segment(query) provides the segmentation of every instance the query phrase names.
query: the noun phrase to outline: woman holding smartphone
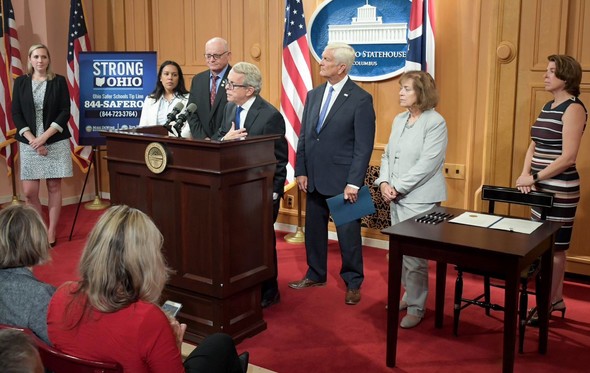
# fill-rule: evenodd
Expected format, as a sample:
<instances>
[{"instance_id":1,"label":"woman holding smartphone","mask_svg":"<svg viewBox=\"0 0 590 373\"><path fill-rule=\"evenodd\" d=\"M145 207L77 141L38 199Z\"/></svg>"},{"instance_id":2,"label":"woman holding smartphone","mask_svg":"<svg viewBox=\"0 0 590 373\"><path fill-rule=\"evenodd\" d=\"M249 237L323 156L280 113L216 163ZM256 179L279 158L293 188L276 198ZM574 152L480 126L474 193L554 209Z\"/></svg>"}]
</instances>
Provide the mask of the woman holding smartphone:
<instances>
[{"instance_id":1,"label":"woman holding smartphone","mask_svg":"<svg viewBox=\"0 0 590 373\"><path fill-rule=\"evenodd\" d=\"M162 253L163 237L151 219L141 211L127 206L113 206L104 213L90 234L80 262L81 281L67 283L58 288L50 303L47 318L49 336L55 347L66 353L86 359L120 363L127 372L203 372L244 373L247 366L247 353L238 358L233 341L229 335L219 333L209 336L189 355L183 365L181 354L181 346L186 326L164 312L158 305L169 272Z\"/></svg>"}]
</instances>

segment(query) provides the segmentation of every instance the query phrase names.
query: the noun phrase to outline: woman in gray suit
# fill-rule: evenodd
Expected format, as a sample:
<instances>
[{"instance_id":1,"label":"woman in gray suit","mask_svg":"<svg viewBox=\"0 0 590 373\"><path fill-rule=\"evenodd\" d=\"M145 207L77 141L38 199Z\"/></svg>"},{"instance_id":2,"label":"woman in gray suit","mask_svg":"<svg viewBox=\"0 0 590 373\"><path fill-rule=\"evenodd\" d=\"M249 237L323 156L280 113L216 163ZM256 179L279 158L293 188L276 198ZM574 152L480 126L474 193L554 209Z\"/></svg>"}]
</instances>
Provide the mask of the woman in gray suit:
<instances>
[{"instance_id":1,"label":"woman in gray suit","mask_svg":"<svg viewBox=\"0 0 590 373\"><path fill-rule=\"evenodd\" d=\"M408 110L397 115L394 120L389 140L382 157L379 177L374 183L379 186L383 199L390 203L392 224L396 224L416 215L427 211L446 199L446 186L442 171L448 139L445 119L434 108L438 102L438 96L433 78L428 73L420 71L408 71L400 77L400 105ZM407 310L407 315L401 320L400 327L411 328L419 324L424 315L428 289L428 263L425 259L403 256L402 281L405 291L400 304L400 310Z\"/></svg>"}]
</instances>

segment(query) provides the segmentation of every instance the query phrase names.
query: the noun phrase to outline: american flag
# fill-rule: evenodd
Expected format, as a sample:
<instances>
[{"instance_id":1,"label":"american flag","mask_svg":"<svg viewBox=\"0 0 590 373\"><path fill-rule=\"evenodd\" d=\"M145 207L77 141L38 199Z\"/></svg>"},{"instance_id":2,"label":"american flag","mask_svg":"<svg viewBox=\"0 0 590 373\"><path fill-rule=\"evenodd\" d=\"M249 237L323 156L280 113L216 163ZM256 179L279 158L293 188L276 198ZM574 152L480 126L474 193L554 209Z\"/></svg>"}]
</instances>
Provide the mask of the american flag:
<instances>
[{"instance_id":1,"label":"american flag","mask_svg":"<svg viewBox=\"0 0 590 373\"><path fill-rule=\"evenodd\" d=\"M79 113L80 115L79 102L80 93L79 84L79 53L85 51L91 50L83 9L82 0L71 0L70 13L70 19L68 39L67 72L67 78L71 104L71 115L68 126L71 133L70 142L73 158L83 172L87 172L90 164L90 160L92 153L92 149L89 145L85 147L78 145L79 137Z\"/></svg>"},{"instance_id":2,"label":"american flag","mask_svg":"<svg viewBox=\"0 0 590 373\"><path fill-rule=\"evenodd\" d=\"M280 110L286 122L286 136L289 146L289 154L287 167L286 190L290 189L294 184L294 172L297 144L301 125L301 121L307 92L312 89L311 67L307 35L302 0L286 0L285 17L285 26L283 43L282 66L282 87L280 105Z\"/></svg>"},{"instance_id":3,"label":"american flag","mask_svg":"<svg viewBox=\"0 0 590 373\"><path fill-rule=\"evenodd\" d=\"M14 138L15 128L12 117L11 108L11 87L13 78L23 74L18 38L14 13L11 0L3 0L0 9L0 91L0 153L6 160L9 177L11 175L14 159L16 155L16 146Z\"/></svg>"},{"instance_id":4,"label":"american flag","mask_svg":"<svg viewBox=\"0 0 590 373\"><path fill-rule=\"evenodd\" d=\"M434 79L435 71L435 43L434 0L412 0L410 19L408 31L408 51L406 61L405 70L420 70L428 72Z\"/></svg>"}]
</instances>

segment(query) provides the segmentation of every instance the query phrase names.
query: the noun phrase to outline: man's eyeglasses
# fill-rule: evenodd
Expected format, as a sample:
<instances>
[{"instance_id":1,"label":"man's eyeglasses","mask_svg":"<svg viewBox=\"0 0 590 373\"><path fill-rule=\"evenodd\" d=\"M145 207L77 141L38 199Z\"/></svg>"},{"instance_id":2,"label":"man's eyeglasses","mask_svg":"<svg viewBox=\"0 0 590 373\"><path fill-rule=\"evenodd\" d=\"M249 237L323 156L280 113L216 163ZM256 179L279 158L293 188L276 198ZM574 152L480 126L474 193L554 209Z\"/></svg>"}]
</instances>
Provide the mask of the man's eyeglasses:
<instances>
[{"instance_id":1,"label":"man's eyeglasses","mask_svg":"<svg viewBox=\"0 0 590 373\"><path fill-rule=\"evenodd\" d=\"M227 51L220 54L204 54L204 56L207 60L211 59L216 60L220 59L221 57L228 53L228 51Z\"/></svg>"},{"instance_id":2,"label":"man's eyeglasses","mask_svg":"<svg viewBox=\"0 0 590 373\"><path fill-rule=\"evenodd\" d=\"M251 86L245 85L236 84L228 80L224 80L223 83L226 90L232 90L236 88L248 88Z\"/></svg>"}]
</instances>

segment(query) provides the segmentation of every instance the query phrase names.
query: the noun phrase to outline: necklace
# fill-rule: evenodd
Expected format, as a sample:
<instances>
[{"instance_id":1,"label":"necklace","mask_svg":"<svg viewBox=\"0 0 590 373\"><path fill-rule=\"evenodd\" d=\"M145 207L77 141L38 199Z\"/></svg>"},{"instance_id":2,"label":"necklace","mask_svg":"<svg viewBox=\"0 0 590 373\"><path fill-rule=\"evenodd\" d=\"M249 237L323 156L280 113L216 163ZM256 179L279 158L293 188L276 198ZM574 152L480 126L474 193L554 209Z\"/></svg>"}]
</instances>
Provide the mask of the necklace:
<instances>
[{"instance_id":1,"label":"necklace","mask_svg":"<svg viewBox=\"0 0 590 373\"><path fill-rule=\"evenodd\" d=\"M417 117L411 124L410 122L411 114L409 114L405 124L405 128L407 129L411 129L414 126L417 121L419 117Z\"/></svg>"}]
</instances>

